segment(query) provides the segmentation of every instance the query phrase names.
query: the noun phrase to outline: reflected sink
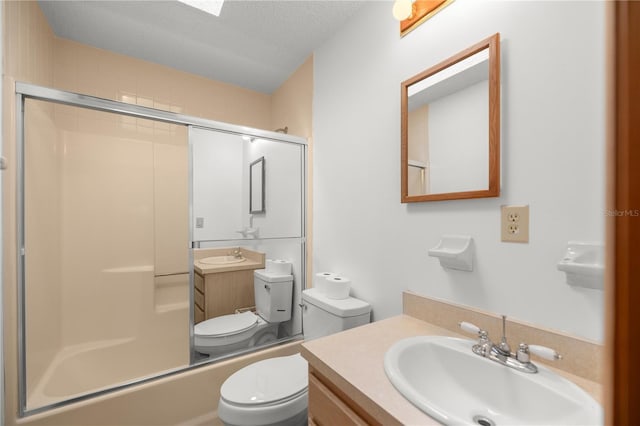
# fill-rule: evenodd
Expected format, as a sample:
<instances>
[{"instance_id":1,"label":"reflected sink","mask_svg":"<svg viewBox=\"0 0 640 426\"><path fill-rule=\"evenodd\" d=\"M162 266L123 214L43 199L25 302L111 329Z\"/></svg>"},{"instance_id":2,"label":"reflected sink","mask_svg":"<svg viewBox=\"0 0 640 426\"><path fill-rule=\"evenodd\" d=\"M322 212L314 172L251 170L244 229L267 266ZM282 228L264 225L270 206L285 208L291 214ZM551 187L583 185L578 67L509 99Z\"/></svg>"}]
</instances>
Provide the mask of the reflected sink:
<instances>
[{"instance_id":1,"label":"reflected sink","mask_svg":"<svg viewBox=\"0 0 640 426\"><path fill-rule=\"evenodd\" d=\"M234 256L215 256L211 257L204 258L199 260L200 263L210 265L222 265L233 264L243 262L247 259L243 257L238 258Z\"/></svg>"},{"instance_id":2,"label":"reflected sink","mask_svg":"<svg viewBox=\"0 0 640 426\"><path fill-rule=\"evenodd\" d=\"M474 343L470 340L438 336L419 336L398 341L385 353L384 366L387 376L397 390L407 399L425 413L444 424L491 425L588 425L603 424L602 408L593 398L576 385L548 369L538 365L539 373L533 374L520 372L474 354L471 349Z\"/></svg>"}]
</instances>

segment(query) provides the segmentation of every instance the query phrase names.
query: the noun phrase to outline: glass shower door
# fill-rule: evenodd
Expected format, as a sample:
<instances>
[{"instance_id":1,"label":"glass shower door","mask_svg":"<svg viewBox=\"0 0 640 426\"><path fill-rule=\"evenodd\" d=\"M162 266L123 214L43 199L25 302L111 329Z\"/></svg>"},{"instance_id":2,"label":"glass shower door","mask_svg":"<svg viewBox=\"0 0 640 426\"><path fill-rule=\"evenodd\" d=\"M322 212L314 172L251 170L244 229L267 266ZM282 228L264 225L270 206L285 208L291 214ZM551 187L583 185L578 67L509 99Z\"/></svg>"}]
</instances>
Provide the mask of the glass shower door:
<instances>
[{"instance_id":1,"label":"glass shower door","mask_svg":"<svg viewBox=\"0 0 640 426\"><path fill-rule=\"evenodd\" d=\"M24 116L24 322L26 410L35 409L189 365L189 344L188 159L187 130L184 126L31 99L26 99Z\"/></svg>"}]
</instances>

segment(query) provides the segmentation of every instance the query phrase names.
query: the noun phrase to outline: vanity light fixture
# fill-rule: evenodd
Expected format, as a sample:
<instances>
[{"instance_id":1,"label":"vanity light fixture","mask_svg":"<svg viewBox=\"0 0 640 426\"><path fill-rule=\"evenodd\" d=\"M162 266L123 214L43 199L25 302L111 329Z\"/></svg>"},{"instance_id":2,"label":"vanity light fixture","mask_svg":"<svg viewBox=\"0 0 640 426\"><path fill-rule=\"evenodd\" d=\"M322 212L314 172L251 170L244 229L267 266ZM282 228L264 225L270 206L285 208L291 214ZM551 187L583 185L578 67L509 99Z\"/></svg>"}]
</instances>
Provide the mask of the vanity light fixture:
<instances>
[{"instance_id":1,"label":"vanity light fixture","mask_svg":"<svg viewBox=\"0 0 640 426\"><path fill-rule=\"evenodd\" d=\"M400 21L400 35L404 36L437 13L455 0L395 0L393 6L392 10L394 18Z\"/></svg>"},{"instance_id":2,"label":"vanity light fixture","mask_svg":"<svg viewBox=\"0 0 640 426\"><path fill-rule=\"evenodd\" d=\"M409 18L413 15L414 9L414 2L411 0L395 0L392 11L394 18L399 21L402 21Z\"/></svg>"},{"instance_id":3,"label":"vanity light fixture","mask_svg":"<svg viewBox=\"0 0 640 426\"><path fill-rule=\"evenodd\" d=\"M178 0L178 1L194 8L198 9L215 16L219 16L224 2L224 0Z\"/></svg>"}]
</instances>

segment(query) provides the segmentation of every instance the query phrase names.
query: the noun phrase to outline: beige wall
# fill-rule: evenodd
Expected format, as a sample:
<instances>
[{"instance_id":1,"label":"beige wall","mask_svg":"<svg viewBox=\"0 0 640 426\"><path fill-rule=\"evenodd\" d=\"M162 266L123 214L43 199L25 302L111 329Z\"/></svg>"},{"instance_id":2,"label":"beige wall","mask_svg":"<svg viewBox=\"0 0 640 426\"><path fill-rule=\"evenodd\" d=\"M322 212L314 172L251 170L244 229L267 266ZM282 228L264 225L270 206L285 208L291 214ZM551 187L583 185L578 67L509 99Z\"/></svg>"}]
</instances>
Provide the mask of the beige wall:
<instances>
[{"instance_id":1,"label":"beige wall","mask_svg":"<svg viewBox=\"0 0 640 426\"><path fill-rule=\"evenodd\" d=\"M56 88L149 107L241 125L266 129L270 127L271 96L231 85L211 80L160 65L84 45L68 40L55 38L54 43L55 54L53 86Z\"/></svg>"},{"instance_id":2,"label":"beige wall","mask_svg":"<svg viewBox=\"0 0 640 426\"><path fill-rule=\"evenodd\" d=\"M7 424L12 424L17 408L17 328L16 245L16 209L11 206L16 206L15 187L16 159L15 132L15 98L13 91L15 80L28 81L37 84L50 86L53 81L53 34L39 8L35 2L3 2L3 70L3 154L8 160L8 168L3 174L3 205L8 207L3 210L3 291L5 387L5 415ZM31 344L34 350L30 355L29 361L34 363L34 369L27 380L33 380L44 371L46 361L56 349L61 337L61 328L51 324L51 333L35 341L26 342ZM53 306L59 303L59 295L54 297L57 271L52 270L52 286L39 294L37 309L49 304ZM45 125L38 131L52 130L51 112L48 108L37 112ZM29 323L33 327L44 327L47 319L40 317ZM48 321L60 323L59 311L54 308ZM53 167L51 157L40 156L41 164ZM51 238L46 244L51 246L56 244L56 236L51 234ZM47 221L55 221L55 215L47 217Z\"/></svg>"},{"instance_id":3,"label":"beige wall","mask_svg":"<svg viewBox=\"0 0 640 426\"><path fill-rule=\"evenodd\" d=\"M313 61L310 57L273 96L210 80L155 64L56 38L35 1L4 1L3 6L4 74L3 78L4 134L4 156L10 160L3 184L3 202L8 206L15 206L15 101L13 91L15 81L22 81L240 125L268 129L289 126L289 133L307 137L311 135L311 110ZM219 387L228 375L254 358L270 355L266 353L244 357L219 365L209 366L92 400L51 413L18 420L22 424L173 424L201 416L209 421L215 417ZM170 188L168 192L154 194L156 239L153 260L158 270L179 270L186 260L174 250L171 242L181 237L177 227L162 227L162 221L175 221L182 213L166 209L168 204L181 205L186 199L186 193L180 193L181 183L171 177L184 174L183 165L170 161L182 147L169 143L160 145L154 151L154 178ZM15 424L17 408L17 301L15 209L6 209L3 219L4 268L5 386L6 424ZM170 305L176 292L176 283L156 278L154 293L156 309L159 302ZM47 339L54 346L63 338L52 324L63 323L49 316L52 333ZM132 126L140 130L140 121L125 119L119 124ZM177 395L189 395L179 404L166 404L167 400L174 402ZM169 131L161 125L144 131L158 132ZM50 345L41 340L45 352Z\"/></svg>"},{"instance_id":4,"label":"beige wall","mask_svg":"<svg viewBox=\"0 0 640 426\"><path fill-rule=\"evenodd\" d=\"M271 101L271 130L288 126L289 134L297 135L308 138L312 137L312 111L313 89L313 56L310 56L289 78L285 83L272 94Z\"/></svg>"}]
</instances>

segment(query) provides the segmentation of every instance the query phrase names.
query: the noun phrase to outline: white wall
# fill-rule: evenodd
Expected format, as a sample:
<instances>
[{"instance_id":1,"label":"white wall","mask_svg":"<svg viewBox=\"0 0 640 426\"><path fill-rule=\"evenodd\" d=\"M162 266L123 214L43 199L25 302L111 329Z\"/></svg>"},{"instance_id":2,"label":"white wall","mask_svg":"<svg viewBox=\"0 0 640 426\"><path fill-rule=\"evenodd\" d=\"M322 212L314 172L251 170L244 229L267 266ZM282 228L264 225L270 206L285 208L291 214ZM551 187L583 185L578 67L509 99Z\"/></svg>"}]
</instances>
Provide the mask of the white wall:
<instances>
[{"instance_id":1,"label":"white wall","mask_svg":"<svg viewBox=\"0 0 640 426\"><path fill-rule=\"evenodd\" d=\"M220 239L232 239L242 237L236 231L242 229L243 219L243 174L244 169L243 150L243 141L240 136L191 127L189 134L192 151L193 183L193 214L195 227L195 218L200 217L204 218L204 226L200 228L194 228L194 240L201 241Z\"/></svg>"},{"instance_id":2,"label":"white wall","mask_svg":"<svg viewBox=\"0 0 640 426\"><path fill-rule=\"evenodd\" d=\"M245 142L245 170L243 175L247 181L244 187L243 204L243 212L249 212L249 164L264 156L265 178L265 212L252 214L252 226L259 229L259 236L263 238L278 237L301 237L302 181L302 146L295 144L278 142L261 139L257 139L253 142Z\"/></svg>"},{"instance_id":3,"label":"white wall","mask_svg":"<svg viewBox=\"0 0 640 426\"><path fill-rule=\"evenodd\" d=\"M401 292L407 289L426 295L493 311L596 340L603 340L603 292L570 288L555 265L563 256L567 240L604 240L604 136L605 122L604 5L600 2L570 2L458 0L402 39L398 34L398 23L392 19L391 2L371 2L343 29L314 53L314 271L335 270L353 279L353 294L372 303L374 320L401 313ZM497 32L502 34L502 194L499 198L400 204L400 82ZM477 251L473 272L446 272L427 253L445 232L468 234L474 238ZM531 235L529 244L500 243L500 204L530 204L531 208Z\"/></svg>"}]
</instances>

